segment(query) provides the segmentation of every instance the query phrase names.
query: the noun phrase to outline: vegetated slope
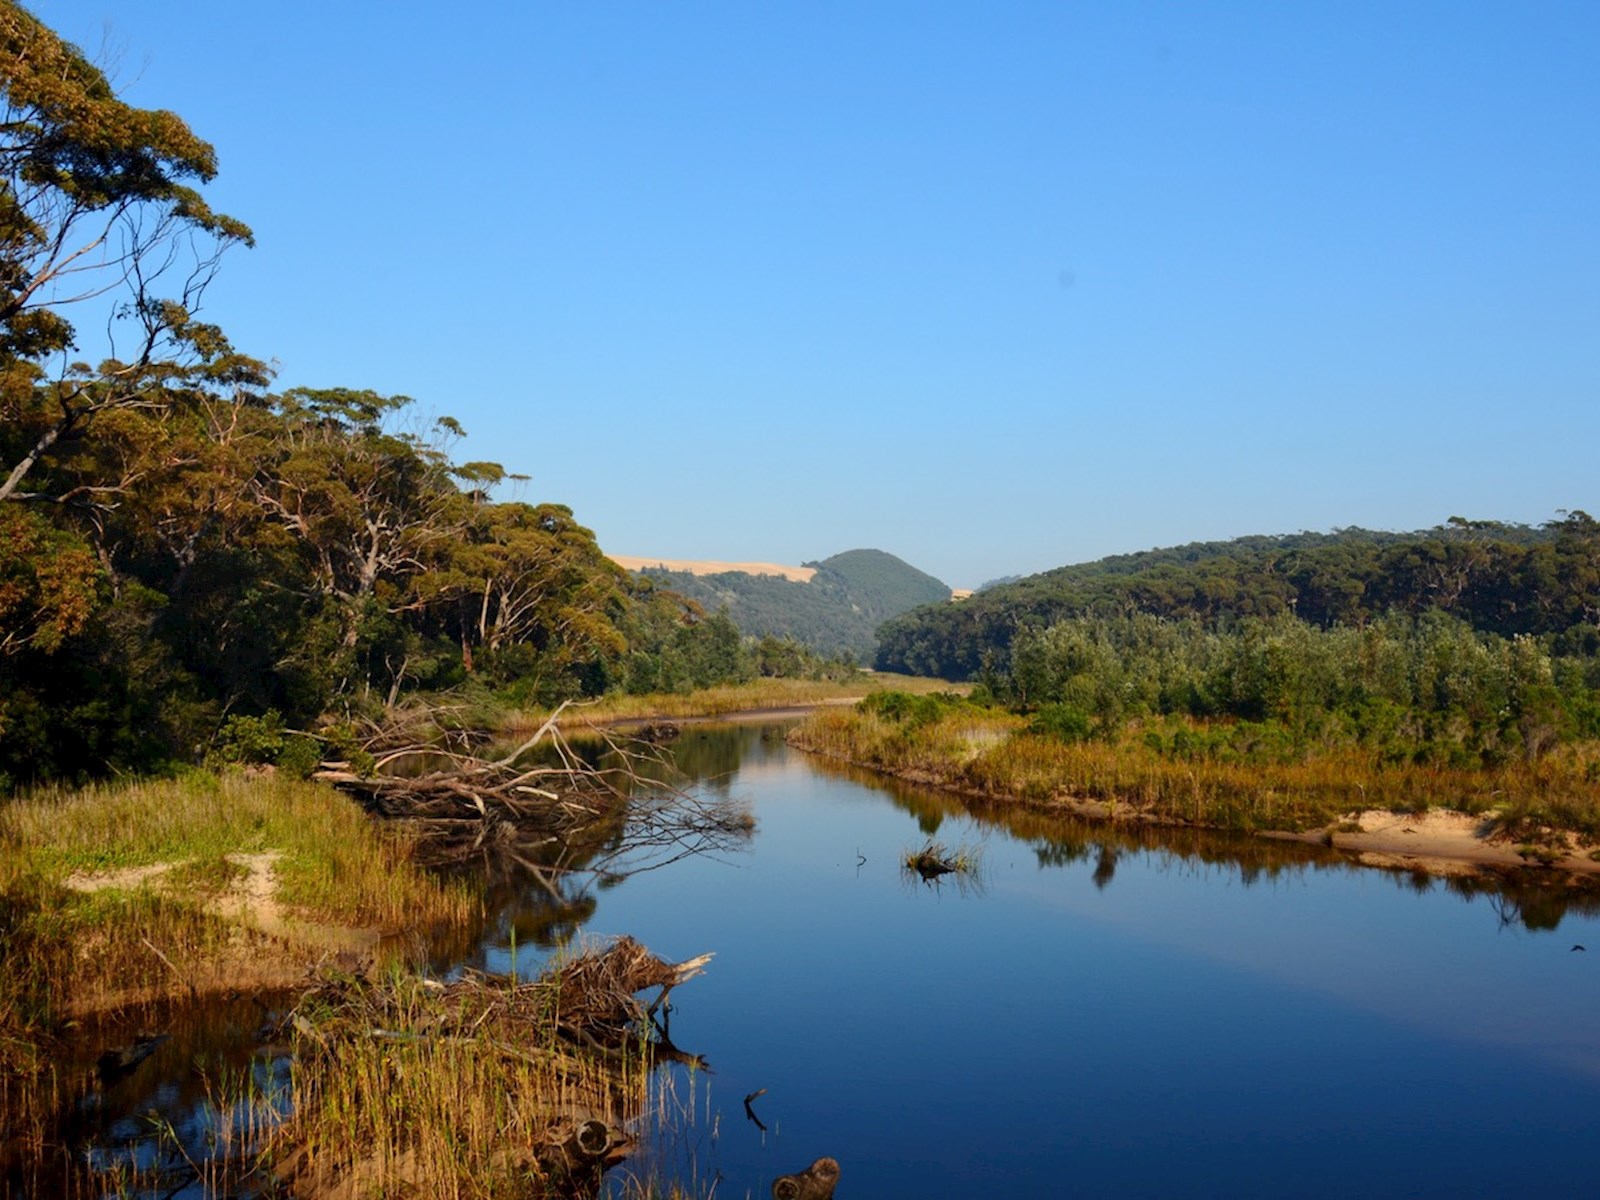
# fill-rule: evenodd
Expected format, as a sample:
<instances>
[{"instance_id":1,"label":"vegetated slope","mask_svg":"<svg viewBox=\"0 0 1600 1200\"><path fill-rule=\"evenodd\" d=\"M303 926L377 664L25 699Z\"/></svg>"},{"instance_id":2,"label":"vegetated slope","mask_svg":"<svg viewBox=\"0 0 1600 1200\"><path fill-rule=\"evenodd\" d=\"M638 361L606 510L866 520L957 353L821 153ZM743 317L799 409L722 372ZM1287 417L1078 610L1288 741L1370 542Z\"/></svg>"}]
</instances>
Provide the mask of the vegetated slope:
<instances>
[{"instance_id":1,"label":"vegetated slope","mask_svg":"<svg viewBox=\"0 0 1600 1200\"><path fill-rule=\"evenodd\" d=\"M876 549L857 549L840 553L819 562L804 564L818 568L819 577L825 574L842 582L853 604L859 606L865 615L883 620L924 604L949 601L951 590L947 584L913 567L894 555Z\"/></svg>"},{"instance_id":2,"label":"vegetated slope","mask_svg":"<svg viewBox=\"0 0 1600 1200\"><path fill-rule=\"evenodd\" d=\"M826 656L846 654L870 663L876 651L875 630L880 623L924 603L949 603L950 587L893 555L880 550L858 549L804 565L817 568L809 584L739 572L705 575L655 570L642 572L663 586L701 604L709 613L725 609L742 632L752 636L790 638Z\"/></svg>"},{"instance_id":3,"label":"vegetated slope","mask_svg":"<svg viewBox=\"0 0 1600 1200\"><path fill-rule=\"evenodd\" d=\"M1190 544L1067 566L988 589L957 606L927 606L890 621L879 631L878 668L948 678L972 678L988 663L1003 663L1015 633L1083 614L1145 613L1214 622L1291 613L1318 627L1364 622L1390 611L1417 613L1437 608L1467 621L1476 629L1505 635L1558 633L1595 626L1600 613L1600 523L1576 509L1562 519L1537 527L1455 519L1433 529L1405 534L1354 529Z\"/></svg>"}]
</instances>

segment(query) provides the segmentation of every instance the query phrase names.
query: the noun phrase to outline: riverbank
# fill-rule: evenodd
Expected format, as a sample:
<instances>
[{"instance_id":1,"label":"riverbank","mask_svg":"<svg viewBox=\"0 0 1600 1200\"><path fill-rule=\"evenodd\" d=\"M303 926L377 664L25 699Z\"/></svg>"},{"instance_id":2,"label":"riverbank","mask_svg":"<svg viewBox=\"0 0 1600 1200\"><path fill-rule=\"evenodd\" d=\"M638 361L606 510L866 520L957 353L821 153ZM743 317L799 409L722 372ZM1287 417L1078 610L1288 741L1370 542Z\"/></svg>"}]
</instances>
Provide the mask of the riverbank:
<instances>
[{"instance_id":1,"label":"riverbank","mask_svg":"<svg viewBox=\"0 0 1600 1200\"><path fill-rule=\"evenodd\" d=\"M311 965L327 959L377 960L387 943L398 953L400 935L468 922L480 905L469 886L443 883L411 863L412 838L400 827L376 824L345 796L320 785L270 775L192 773L179 779L97 785L72 793L41 793L0 807L0 895L5 905L0 1006L8 1030L36 1026L167 997L290 985Z\"/></svg>"},{"instance_id":2,"label":"riverbank","mask_svg":"<svg viewBox=\"0 0 1600 1200\"><path fill-rule=\"evenodd\" d=\"M1443 875L1540 867L1588 877L1600 876L1595 823L1596 797L1588 758L1578 757L1474 771L1376 764L1345 753L1296 762L1219 762L1174 760L1155 753L1136 726L1112 741L1068 741L1031 730L1027 718L968 705L889 702L816 712L789 735L791 745L829 758L987 802L1013 804L1100 821L1230 830L1327 846L1368 865Z\"/></svg>"},{"instance_id":3,"label":"riverbank","mask_svg":"<svg viewBox=\"0 0 1600 1200\"><path fill-rule=\"evenodd\" d=\"M412 863L413 840L402 828L375 823L348 798L324 786L279 777L234 773L98 785L70 793L41 793L0 806L0 1066L0 1107L7 1136L0 1143L0 1182L48 1194L81 1184L98 1195L69 1131L107 1079L129 1073L168 1040L167 1031L234 997L256 997L263 1013L328 970L375 971L419 957L426 937L470 926L481 914L481 898L473 885L443 882Z\"/></svg>"},{"instance_id":4,"label":"riverbank","mask_svg":"<svg viewBox=\"0 0 1600 1200\"><path fill-rule=\"evenodd\" d=\"M665 964L628 939L561 956L535 980L477 974L439 984L418 969L443 946L473 932L483 918L484 880L445 880L419 866L412 823L375 820L348 796L322 784L234 771L35 795L0 807L0 1169L0 1191L27 1194L164 1193L191 1185L220 1194L274 1180L305 1197L348 1197L400 1190L435 1196L470 1187L488 1192L593 1195L602 1171L629 1151L658 1044L637 990L681 984L706 963ZM148 1069L159 1079L196 1076L213 1116L176 1124L105 1121L140 1092L112 1100L116 1088ZM236 1000L246 1009L242 1036L275 1078L209 1058L159 1063L175 1031L238 1023Z\"/></svg>"},{"instance_id":5,"label":"riverbank","mask_svg":"<svg viewBox=\"0 0 1600 1200\"><path fill-rule=\"evenodd\" d=\"M815 680L768 678L688 692L606 696L596 701L571 704L558 714L557 725L565 730L616 726L634 722L716 719L778 720L805 714L819 707L852 705L876 692L897 691L920 695L938 692L966 693L972 685L862 670L847 680ZM504 717L496 729L496 734L510 737L534 731L556 713L553 709L534 709L515 712Z\"/></svg>"}]
</instances>

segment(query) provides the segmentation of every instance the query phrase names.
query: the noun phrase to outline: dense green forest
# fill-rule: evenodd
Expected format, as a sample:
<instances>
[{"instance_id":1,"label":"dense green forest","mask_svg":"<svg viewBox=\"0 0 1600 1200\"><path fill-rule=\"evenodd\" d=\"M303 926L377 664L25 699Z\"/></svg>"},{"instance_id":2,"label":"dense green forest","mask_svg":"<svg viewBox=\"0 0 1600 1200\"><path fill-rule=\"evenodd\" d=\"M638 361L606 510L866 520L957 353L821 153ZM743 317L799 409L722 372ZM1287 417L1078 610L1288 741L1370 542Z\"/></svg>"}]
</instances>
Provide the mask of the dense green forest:
<instances>
[{"instance_id":1,"label":"dense green forest","mask_svg":"<svg viewBox=\"0 0 1600 1200\"><path fill-rule=\"evenodd\" d=\"M1600 524L1579 510L1538 528L1454 519L1439 528L1406 535L1351 529L1329 534L1254 537L1125 555L1062 568L984 590L958 606L928 606L892 620L880 629L879 668L955 679L976 678L986 669L1005 669L1015 636L1071 618L1141 613L1162 618L1193 619L1217 628L1242 619L1291 615L1319 629L1365 624L1388 614L1443 612L1482 633L1508 637L1522 634L1556 638L1565 651L1592 654L1600 631Z\"/></svg>"},{"instance_id":2,"label":"dense green forest","mask_svg":"<svg viewBox=\"0 0 1600 1200\"><path fill-rule=\"evenodd\" d=\"M645 573L668 588L698 602L707 612L725 612L747 634L793 640L826 657L848 656L870 663L877 651L875 631L883 621L920 605L949 601L950 587L880 549L856 549L803 565L817 568L809 583L736 571L705 575L654 570Z\"/></svg>"},{"instance_id":3,"label":"dense green forest","mask_svg":"<svg viewBox=\"0 0 1600 1200\"><path fill-rule=\"evenodd\" d=\"M1561 743L1600 740L1600 524L1579 510L1537 528L1453 520L1440 528L1408 535L1357 530L1193 545L1069 567L990 589L955 607L927 606L888 623L881 632L879 667L951 678L982 678L986 694L1035 717L1035 730L1067 740L1116 739L1127 720L1145 721L1146 749L1181 758L1300 762L1337 750L1358 750L1376 760L1468 768L1540 759ZM1170 717L1199 724L1149 726Z\"/></svg>"},{"instance_id":4,"label":"dense green forest","mask_svg":"<svg viewBox=\"0 0 1600 1200\"><path fill-rule=\"evenodd\" d=\"M674 690L814 664L797 646L750 646L729 621L613 566L566 506L495 500L496 490L521 482L496 463L455 461L450 451L465 432L449 417L425 425L409 399L350 387L273 389L273 372L200 315L206 288L226 254L254 242L246 224L210 209L198 190L216 174L215 152L175 115L126 106L96 67L20 7L0 6L6 122L0 128L0 793L23 782L159 769L195 760L251 730L318 727L337 739L329 720L380 716L413 690L476 686L528 704L617 690Z\"/></svg>"}]
</instances>

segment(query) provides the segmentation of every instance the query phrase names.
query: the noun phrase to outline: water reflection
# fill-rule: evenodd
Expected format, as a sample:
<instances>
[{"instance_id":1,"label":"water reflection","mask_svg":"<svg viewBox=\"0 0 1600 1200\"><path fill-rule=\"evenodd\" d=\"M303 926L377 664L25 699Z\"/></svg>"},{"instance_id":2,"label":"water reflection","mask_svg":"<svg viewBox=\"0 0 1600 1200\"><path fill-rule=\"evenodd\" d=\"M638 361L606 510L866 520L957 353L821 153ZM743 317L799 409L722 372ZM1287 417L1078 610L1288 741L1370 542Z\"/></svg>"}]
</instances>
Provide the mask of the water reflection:
<instances>
[{"instance_id":1,"label":"water reflection","mask_svg":"<svg viewBox=\"0 0 1600 1200\"><path fill-rule=\"evenodd\" d=\"M1373 867L1356 863L1343 852L1301 842L1194 828L1089 822L1077 817L966 797L890 779L865 770L808 756L808 766L819 773L854 783L880 794L914 817L920 830L930 835L951 819L968 819L984 830L1000 833L1028 844L1041 868L1070 868L1093 861L1090 881L1102 891L1114 883L1119 862L1132 855L1154 862L1161 869L1198 865L1223 868L1247 888L1265 881L1278 881L1312 872L1372 872L1417 895L1442 889L1469 901L1485 899L1498 925L1536 931L1554 931L1566 916L1600 917L1600 879L1557 875L1534 868L1468 872L1440 877L1415 869Z\"/></svg>"},{"instance_id":2,"label":"water reflection","mask_svg":"<svg viewBox=\"0 0 1600 1200\"><path fill-rule=\"evenodd\" d=\"M1079 1166L1119 1151L1090 1143L1102 1127L1153 1132L1198 1155L1230 1138L1256 1137L1255 1151L1296 1144L1294 1122L1346 1122L1354 1147L1380 1136L1358 1122L1372 1078L1340 1075L1337 1064L1366 1056L1413 1071L1413 1088L1450 1071L1456 1091L1475 1080L1473 1057L1419 1057L1411 1043L1424 1035L1509 1052L1493 1068L1505 1074L1535 1058L1590 1077L1600 1073L1600 1036L1569 1015L1590 954L1539 955L1552 941L1516 936L1600 915L1596 886L1535 871L1443 877L1363 867L1324 847L1199 830L1099 824L1039 811L970 801L799 756L772 726L689 726L607 813L565 844L508 836L450 868L480 876L487 894L483 925L430 944L437 971L526 969L603 918L609 930L722 951L713 985L684 999L682 1040L713 1057L732 1102L771 1084L766 1110L785 1169L820 1152L837 1153L861 1194L879 1194L861 1163L887 1135L850 1139L873 1122L849 1106L892 1095L916 1110L905 1131L944 1129L914 1153L983 1156L970 1096L1020 1096L1013 1123L1048 1111L1054 1130L1083 1130ZM83 1083L63 1113L73 1154L93 1145L98 1163L176 1161L144 1113L179 1131L192 1153L237 1117L211 1099L220 1078L270 1080L277 1060L251 1040L261 1010L246 1000L88 1036L67 1071L86 1080L99 1051L148 1032L174 1035L126 1080L95 1092ZM885 858L908 846L913 823L923 837L986 837L992 887L898 890ZM701 821L706 809L758 800L773 826L751 861L752 828ZM926 1051L973 1035L982 1020L983 1056L960 1063ZM1253 1071L1228 1094L1228 1129L1207 1129L1208 1094ZM659 782L694 795L700 817L669 817ZM14 1142L0 1184L19 1194L54 1194L26 1184ZM1169 1190L1222 1195L1243 1176L1196 1177ZM1095 1038L1040 1038L1039 1012L1063 1028L1095 1029ZM1069 1096L1058 1082L1072 1074L1096 1078L1103 1095ZM1485 920L1439 920L1455 898L1477 906ZM1009 1157L965 1195L1003 1187ZM579 750L602 768L617 751L597 740ZM1450 1087L1417 1094L1418 1107L1448 1105ZM1517 1104L1532 1105L1543 1085L1530 1073ZM1339 1048L1325 1058L1309 1057L1307 1037ZM956 1174L926 1194L963 1194ZM1013 1180L1009 1194L1028 1194L1038 1180ZM1330 1089L1332 1109L1314 1107L1317 1089ZM739 873L716 869L717 858L752 867ZM1167 995L1182 972L1184 1004ZM952 952L978 969L949 970ZM779 1141L816 1131L815 1144ZM1233 1042L1217 1031L1237 1016Z\"/></svg>"},{"instance_id":3,"label":"water reflection","mask_svg":"<svg viewBox=\"0 0 1600 1200\"><path fill-rule=\"evenodd\" d=\"M534 969L537 957L571 943L596 912L600 894L616 889L639 873L659 870L689 857L733 856L745 851L756 828L748 806L732 795L731 780L741 770L757 769L764 756L787 750L772 727L744 726L707 736L697 730L668 745L645 745L624 736L598 733L573 736L566 744L585 766L605 777L616 792L616 803L560 840L532 828L525 837L512 833L476 846L450 869L478 877L485 889L484 924L438 946L430 959L437 970L482 969Z\"/></svg>"},{"instance_id":4,"label":"water reflection","mask_svg":"<svg viewBox=\"0 0 1600 1200\"><path fill-rule=\"evenodd\" d=\"M74 1029L72 1038L54 1048L52 1078L45 1081L55 1098L18 1106L14 1113L36 1112L32 1133L7 1125L0 1147L0 1194L22 1196L101 1195L116 1178L137 1174L144 1187L169 1198L211 1195L213 1182L247 1163L261 1132L287 1094L287 1063L278 1047L264 1043L259 1035L288 997L254 996L155 1006L105 1019L88 1019ZM101 1059L147 1039L159 1039L149 1054L121 1071L101 1071Z\"/></svg>"}]
</instances>

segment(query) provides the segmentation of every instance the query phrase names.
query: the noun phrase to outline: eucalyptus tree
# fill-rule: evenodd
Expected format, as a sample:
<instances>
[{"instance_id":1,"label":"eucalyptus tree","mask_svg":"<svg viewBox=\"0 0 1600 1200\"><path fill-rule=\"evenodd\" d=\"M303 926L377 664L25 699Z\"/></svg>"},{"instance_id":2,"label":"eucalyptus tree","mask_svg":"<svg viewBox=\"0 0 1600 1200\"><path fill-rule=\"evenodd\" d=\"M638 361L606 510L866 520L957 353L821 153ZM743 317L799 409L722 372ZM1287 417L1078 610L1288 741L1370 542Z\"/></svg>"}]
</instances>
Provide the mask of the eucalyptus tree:
<instances>
[{"instance_id":1,"label":"eucalyptus tree","mask_svg":"<svg viewBox=\"0 0 1600 1200\"><path fill-rule=\"evenodd\" d=\"M216 327L196 320L196 310L226 248L252 239L245 224L211 209L194 185L211 181L217 170L215 151L172 112L137 109L118 98L104 73L19 4L0 0L0 371L5 378L0 390L0 501L85 499L129 486L128 477L88 480L37 478L63 443L85 438L99 417L121 410L161 411L174 401L169 389L198 382L260 383L261 365L237 356ZM97 300L96 317L109 308L108 339L97 365L89 365L67 310Z\"/></svg>"}]
</instances>

